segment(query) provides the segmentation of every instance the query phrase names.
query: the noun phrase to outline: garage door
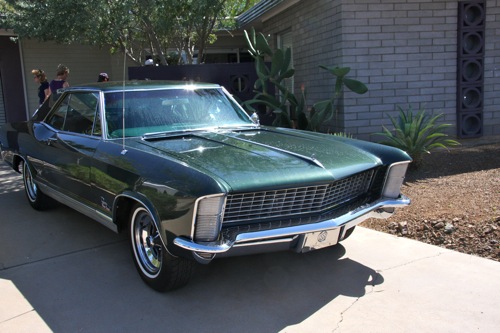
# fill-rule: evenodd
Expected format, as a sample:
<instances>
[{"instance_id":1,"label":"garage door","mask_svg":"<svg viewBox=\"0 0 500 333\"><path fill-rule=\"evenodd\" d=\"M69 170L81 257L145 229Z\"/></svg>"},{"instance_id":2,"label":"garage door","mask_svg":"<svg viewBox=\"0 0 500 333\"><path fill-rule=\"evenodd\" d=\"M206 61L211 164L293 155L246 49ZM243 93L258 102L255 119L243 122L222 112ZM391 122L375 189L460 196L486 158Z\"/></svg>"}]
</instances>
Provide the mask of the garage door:
<instances>
[{"instance_id":1,"label":"garage door","mask_svg":"<svg viewBox=\"0 0 500 333\"><path fill-rule=\"evenodd\" d=\"M6 121L6 116L5 105L3 95L2 78L2 74L0 70L0 125L5 123Z\"/></svg>"}]
</instances>

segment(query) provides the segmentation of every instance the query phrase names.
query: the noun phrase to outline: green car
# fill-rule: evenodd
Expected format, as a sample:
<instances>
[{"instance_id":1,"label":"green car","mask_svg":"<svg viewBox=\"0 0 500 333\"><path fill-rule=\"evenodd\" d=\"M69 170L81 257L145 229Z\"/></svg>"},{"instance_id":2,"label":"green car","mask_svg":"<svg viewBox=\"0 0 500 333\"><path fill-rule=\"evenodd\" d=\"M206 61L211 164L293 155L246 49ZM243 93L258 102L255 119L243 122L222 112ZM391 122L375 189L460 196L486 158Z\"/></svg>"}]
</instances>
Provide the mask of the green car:
<instances>
[{"instance_id":1,"label":"green car","mask_svg":"<svg viewBox=\"0 0 500 333\"><path fill-rule=\"evenodd\" d=\"M207 264L219 257L283 250L305 252L334 245L351 235L355 226L368 218L387 218L398 207L407 206L411 201L399 192L410 160L407 154L397 149L368 142L319 133L260 126L257 117L248 115L223 87L213 84L153 81L119 83L98 83L67 88L52 107L44 104L28 122L4 124L0 130L0 144L3 160L23 175L26 195L32 207L42 211L58 202L73 208L117 232L129 233L133 260L142 279L155 290L164 291L180 287L188 282L196 263Z\"/></svg>"}]
</instances>

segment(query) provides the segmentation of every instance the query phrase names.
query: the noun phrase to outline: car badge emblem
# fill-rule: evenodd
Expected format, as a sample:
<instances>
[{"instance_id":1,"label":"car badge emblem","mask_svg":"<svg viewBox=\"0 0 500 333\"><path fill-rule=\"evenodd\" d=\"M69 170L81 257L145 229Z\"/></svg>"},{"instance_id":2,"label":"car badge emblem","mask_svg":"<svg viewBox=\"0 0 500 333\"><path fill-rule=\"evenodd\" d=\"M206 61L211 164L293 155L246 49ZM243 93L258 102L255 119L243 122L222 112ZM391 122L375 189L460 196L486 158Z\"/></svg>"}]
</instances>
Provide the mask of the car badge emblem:
<instances>
[{"instance_id":1,"label":"car badge emblem","mask_svg":"<svg viewBox=\"0 0 500 333\"><path fill-rule=\"evenodd\" d=\"M320 232L317 238L318 242L324 242L327 238L327 231L323 231L321 232Z\"/></svg>"}]
</instances>

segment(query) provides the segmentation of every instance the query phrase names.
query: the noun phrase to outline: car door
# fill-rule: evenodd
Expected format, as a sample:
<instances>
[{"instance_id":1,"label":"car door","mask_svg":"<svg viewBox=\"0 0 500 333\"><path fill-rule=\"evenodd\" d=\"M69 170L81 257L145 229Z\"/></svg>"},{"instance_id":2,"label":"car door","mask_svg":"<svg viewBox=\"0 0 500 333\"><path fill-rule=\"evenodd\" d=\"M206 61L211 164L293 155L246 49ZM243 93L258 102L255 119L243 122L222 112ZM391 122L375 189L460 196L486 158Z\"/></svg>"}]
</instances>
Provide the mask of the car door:
<instances>
[{"instance_id":1,"label":"car door","mask_svg":"<svg viewBox=\"0 0 500 333\"><path fill-rule=\"evenodd\" d=\"M50 186L59 192L77 200L81 203L89 205L91 182L90 176L91 160L101 139L101 123L99 113L99 92L68 92L62 96L62 100L51 112L43 124L49 133L44 133L45 138L43 176L44 181Z\"/></svg>"}]
</instances>

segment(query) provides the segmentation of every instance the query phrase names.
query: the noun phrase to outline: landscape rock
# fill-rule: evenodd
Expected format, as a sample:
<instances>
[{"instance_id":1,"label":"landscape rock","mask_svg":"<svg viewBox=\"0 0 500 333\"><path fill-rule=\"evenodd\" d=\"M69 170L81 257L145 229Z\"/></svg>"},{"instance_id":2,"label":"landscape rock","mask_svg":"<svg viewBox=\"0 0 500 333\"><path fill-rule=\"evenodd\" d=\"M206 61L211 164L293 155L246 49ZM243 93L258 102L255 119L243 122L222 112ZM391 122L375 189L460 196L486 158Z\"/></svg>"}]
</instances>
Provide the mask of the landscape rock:
<instances>
[{"instance_id":1,"label":"landscape rock","mask_svg":"<svg viewBox=\"0 0 500 333\"><path fill-rule=\"evenodd\" d=\"M447 223L444 228L444 232L447 234L451 234L455 229L454 225L450 223Z\"/></svg>"},{"instance_id":2,"label":"landscape rock","mask_svg":"<svg viewBox=\"0 0 500 333\"><path fill-rule=\"evenodd\" d=\"M436 245L464 253L479 256L500 262L500 195L491 195L500 191L500 142L477 146L460 146L449 150L433 151L426 158L421 168L409 170L402 189L403 194L407 195L412 201L411 206L400 209L388 220L372 219L366 221L361 225L374 229Z\"/></svg>"}]
</instances>

